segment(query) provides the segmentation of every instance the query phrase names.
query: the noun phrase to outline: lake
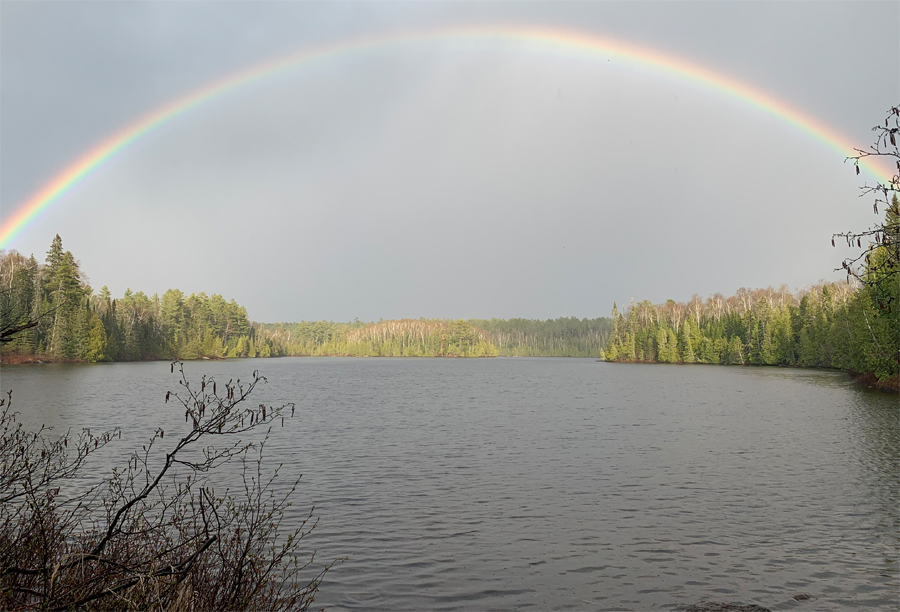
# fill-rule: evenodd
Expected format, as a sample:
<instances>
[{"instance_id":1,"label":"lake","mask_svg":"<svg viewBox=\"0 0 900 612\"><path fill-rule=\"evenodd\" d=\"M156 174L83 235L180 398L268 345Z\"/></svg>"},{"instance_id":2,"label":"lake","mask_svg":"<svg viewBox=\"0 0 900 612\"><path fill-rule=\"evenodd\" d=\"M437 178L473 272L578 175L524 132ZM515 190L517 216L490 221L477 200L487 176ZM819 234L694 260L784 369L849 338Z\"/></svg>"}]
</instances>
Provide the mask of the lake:
<instances>
[{"instance_id":1,"label":"lake","mask_svg":"<svg viewBox=\"0 0 900 612\"><path fill-rule=\"evenodd\" d=\"M302 472L292 520L299 521L314 504L320 525L305 541L320 561L348 556L328 574L315 603L331 610L676 610L703 599L760 604L776 610L900 609L900 427L897 398L859 389L843 373L781 368L608 364L589 359L395 359L289 358L186 363L189 378L212 373L220 382L259 369L270 381L254 395L254 403L297 402L297 416L273 431L268 459L285 464L285 483ZM178 387L167 362L93 365L8 366L2 369L2 389L13 389L14 403L28 425L124 430L115 453L140 445L156 426L166 427L166 441L184 427L183 413L163 402L166 391ZM92 463L84 476L100 479L112 465L109 458ZM791 596L804 591L816 599L797 603Z\"/></svg>"}]
</instances>

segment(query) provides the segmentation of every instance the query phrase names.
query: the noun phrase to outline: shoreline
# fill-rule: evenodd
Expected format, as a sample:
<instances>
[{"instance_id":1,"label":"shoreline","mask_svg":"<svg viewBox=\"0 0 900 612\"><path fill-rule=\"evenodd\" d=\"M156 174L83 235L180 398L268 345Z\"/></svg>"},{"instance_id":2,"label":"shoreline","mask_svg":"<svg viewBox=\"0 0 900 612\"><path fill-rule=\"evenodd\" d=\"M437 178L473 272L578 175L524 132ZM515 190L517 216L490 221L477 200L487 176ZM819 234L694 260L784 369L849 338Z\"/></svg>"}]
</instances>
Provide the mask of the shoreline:
<instances>
[{"instance_id":1,"label":"shoreline","mask_svg":"<svg viewBox=\"0 0 900 612\"><path fill-rule=\"evenodd\" d=\"M869 372L865 373L858 372L854 370L845 370L853 381L870 389L875 389L883 393L900 395L900 374L896 374L882 381L878 380L873 373Z\"/></svg>"},{"instance_id":2,"label":"shoreline","mask_svg":"<svg viewBox=\"0 0 900 612\"><path fill-rule=\"evenodd\" d=\"M145 359L121 361L109 360L93 362L80 359L63 359L55 358L45 355L5 355L0 358L0 365L36 365L59 364L100 364L123 363L141 363L159 361L223 361L227 359L223 357L199 357L195 359L169 358L149 358Z\"/></svg>"},{"instance_id":3,"label":"shoreline","mask_svg":"<svg viewBox=\"0 0 900 612\"><path fill-rule=\"evenodd\" d=\"M598 359L597 361L604 363L623 363L649 365L705 366L722 367L750 367L773 368L784 368L804 370L825 370L846 373L855 384L887 394L900 395L900 374L896 374L880 382L872 372L858 372L854 370L847 370L836 368L824 368L788 365L728 364L719 364L692 362L661 363L657 361L625 360L617 360L613 361Z\"/></svg>"},{"instance_id":4,"label":"shoreline","mask_svg":"<svg viewBox=\"0 0 900 612\"><path fill-rule=\"evenodd\" d=\"M59 364L101 364L124 363L136 363L160 361L181 361L185 362L208 361L225 361L235 359L276 359L292 357L363 358L400 358L419 359L423 358L446 359L492 359L498 356L465 356L453 354L441 355L412 356L376 355L354 355L332 354L321 355L295 354L264 357L211 357L203 356L191 359L178 357L166 358L151 358L135 360L109 360L93 362L79 359L63 359L55 358L44 355L8 355L0 357L0 365L36 365Z\"/></svg>"},{"instance_id":5,"label":"shoreline","mask_svg":"<svg viewBox=\"0 0 900 612\"><path fill-rule=\"evenodd\" d=\"M770 367L815 370L828 370L847 373L851 380L860 386L887 394L900 395L900 375L895 375L880 382L872 372L858 372L854 370L844 370L829 368L816 368L797 366L762 365L736 364L716 364L679 362L665 365L695 366L746 367ZM92 363L83 360L71 359L55 359L45 355L9 355L0 357L0 365L30 365ZM137 360L133 361L113 361L93 362L98 364L109 363L128 363L158 361L224 361L235 358L201 356L195 359L167 358ZM257 357L253 359L276 359L284 357L326 357L330 358L363 357L351 355L286 355L273 357ZM488 359L493 357L464 357L453 355L422 357L398 356L393 358L417 358ZM623 360L610 361L593 358L600 362L605 363L660 364L655 361ZM379 358L385 356L364 356L370 358ZM554 357L535 357L545 359L551 359Z\"/></svg>"},{"instance_id":6,"label":"shoreline","mask_svg":"<svg viewBox=\"0 0 900 612\"><path fill-rule=\"evenodd\" d=\"M843 370L839 368L817 368L802 366L780 365L760 365L745 363L735 364L717 363L705 363L680 361L673 363L661 363L657 361L640 361L636 359L618 359L614 361L609 361L605 359L597 359L602 363L631 363L643 365L708 366L730 368L789 368L793 370L828 370L832 372L843 372L849 376L852 381L861 386L891 395L900 395L900 374L896 374L883 380L878 380L873 372L858 372L854 370Z\"/></svg>"}]
</instances>

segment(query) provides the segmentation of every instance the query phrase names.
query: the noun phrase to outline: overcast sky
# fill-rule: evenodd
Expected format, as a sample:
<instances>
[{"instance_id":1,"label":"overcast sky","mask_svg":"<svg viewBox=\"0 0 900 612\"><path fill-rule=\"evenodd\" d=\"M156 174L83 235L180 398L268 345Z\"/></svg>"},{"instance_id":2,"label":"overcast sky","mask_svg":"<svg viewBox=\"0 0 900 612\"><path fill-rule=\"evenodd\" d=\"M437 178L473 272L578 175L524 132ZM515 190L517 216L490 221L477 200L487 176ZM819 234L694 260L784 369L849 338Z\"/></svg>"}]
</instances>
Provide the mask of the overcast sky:
<instances>
[{"instance_id":1,"label":"overcast sky","mask_svg":"<svg viewBox=\"0 0 900 612\"><path fill-rule=\"evenodd\" d=\"M195 292L220 293L247 306L251 319L265 321L378 319L408 317L592 317L608 315L613 301L674 299L786 283L793 289L831 278L845 252L830 246L831 232L867 227L876 221L869 201L858 199L859 179L839 154L790 124L728 94L624 61L546 53L527 44L495 45L487 41L425 41L333 57L236 90L175 119L122 152L57 202L9 245L42 260L54 234L59 233L96 289ZM328 2L3 2L0 6L0 209L4 218L84 151L161 105L240 70L304 47L374 34L421 32L453 25L543 25L601 35L671 54L768 92L866 148L889 106L900 103L900 2Z\"/></svg>"}]
</instances>

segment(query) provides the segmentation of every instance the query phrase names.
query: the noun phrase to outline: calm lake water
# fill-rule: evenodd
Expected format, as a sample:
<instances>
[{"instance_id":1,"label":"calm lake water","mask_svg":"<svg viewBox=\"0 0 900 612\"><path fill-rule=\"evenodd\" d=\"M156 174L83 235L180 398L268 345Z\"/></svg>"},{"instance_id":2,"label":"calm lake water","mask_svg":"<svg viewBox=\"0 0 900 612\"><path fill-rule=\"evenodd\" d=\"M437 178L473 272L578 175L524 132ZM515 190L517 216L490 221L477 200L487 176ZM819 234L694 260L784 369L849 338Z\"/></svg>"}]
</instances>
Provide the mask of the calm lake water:
<instances>
[{"instance_id":1,"label":"calm lake water","mask_svg":"<svg viewBox=\"0 0 900 612\"><path fill-rule=\"evenodd\" d=\"M607 364L588 359L344 359L310 358L187 363L188 376L245 377L258 368L270 381L253 402L297 402L297 416L273 431L269 458L284 463L287 476L303 475L292 520L300 520L314 504L321 523L306 542L321 561L347 556L327 577L316 603L332 610L676 610L703 599L761 604L776 610L900 609L900 431L897 398L858 389L841 373L789 369ZM2 389L14 389L14 402L26 422L66 428L124 429L118 452L140 444L157 425L167 428L166 440L184 426L183 414L163 402L165 391L177 387L166 363L3 367ZM101 478L111 463L97 460L85 476ZM808 592L816 599L797 603L792 595Z\"/></svg>"}]
</instances>

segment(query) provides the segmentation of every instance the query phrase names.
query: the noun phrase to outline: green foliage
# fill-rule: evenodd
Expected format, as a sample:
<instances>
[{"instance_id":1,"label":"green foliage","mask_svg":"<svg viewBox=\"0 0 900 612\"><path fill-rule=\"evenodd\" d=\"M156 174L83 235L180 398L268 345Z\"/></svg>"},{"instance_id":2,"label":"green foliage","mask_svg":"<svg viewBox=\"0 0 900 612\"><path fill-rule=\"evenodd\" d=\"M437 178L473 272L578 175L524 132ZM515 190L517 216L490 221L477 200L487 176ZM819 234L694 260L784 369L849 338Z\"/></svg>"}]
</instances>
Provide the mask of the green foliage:
<instances>
[{"instance_id":1,"label":"green foliage","mask_svg":"<svg viewBox=\"0 0 900 612\"><path fill-rule=\"evenodd\" d=\"M103 324L99 317L92 313L91 324L88 336L86 350L84 356L86 361L96 362L108 360L108 356L106 352L107 346L107 338L105 329Z\"/></svg>"}]
</instances>

